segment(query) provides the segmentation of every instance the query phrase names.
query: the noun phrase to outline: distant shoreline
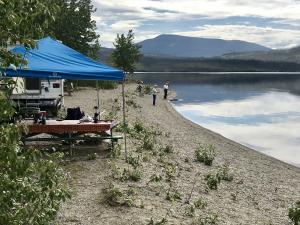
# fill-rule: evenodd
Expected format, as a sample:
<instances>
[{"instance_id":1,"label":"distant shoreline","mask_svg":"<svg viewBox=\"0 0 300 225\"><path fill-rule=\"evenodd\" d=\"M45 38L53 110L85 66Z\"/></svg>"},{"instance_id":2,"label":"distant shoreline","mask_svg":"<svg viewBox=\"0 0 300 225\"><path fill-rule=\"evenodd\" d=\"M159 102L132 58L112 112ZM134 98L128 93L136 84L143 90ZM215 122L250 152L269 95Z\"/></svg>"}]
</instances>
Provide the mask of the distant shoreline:
<instances>
[{"instance_id":1,"label":"distant shoreline","mask_svg":"<svg viewBox=\"0 0 300 225\"><path fill-rule=\"evenodd\" d=\"M269 75L267 74L282 75L288 74L295 75L300 75L300 72L169 72L163 71L161 72L135 72L135 74L156 74L160 73L165 74L183 74L181 73L188 74L208 74L206 75L213 74L219 75L226 74L262 74Z\"/></svg>"}]
</instances>

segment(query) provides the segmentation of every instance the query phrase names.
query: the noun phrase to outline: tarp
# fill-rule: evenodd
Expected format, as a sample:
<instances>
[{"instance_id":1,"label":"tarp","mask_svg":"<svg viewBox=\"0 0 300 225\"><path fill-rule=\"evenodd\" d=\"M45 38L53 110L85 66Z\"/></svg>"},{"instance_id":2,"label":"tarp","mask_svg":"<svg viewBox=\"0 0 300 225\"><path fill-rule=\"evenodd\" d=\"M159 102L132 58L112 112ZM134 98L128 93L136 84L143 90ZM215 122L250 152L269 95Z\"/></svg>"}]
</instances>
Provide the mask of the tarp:
<instances>
[{"instance_id":1,"label":"tarp","mask_svg":"<svg viewBox=\"0 0 300 225\"><path fill-rule=\"evenodd\" d=\"M28 64L26 67L15 70L11 68L4 70L5 76L20 77L28 77L53 78L83 80L102 80L123 81L125 75L123 71L113 68L95 61L51 38L47 37L38 41L36 49L27 50L22 46L15 47L11 51L14 53L23 55L24 59L28 59Z\"/></svg>"}]
</instances>

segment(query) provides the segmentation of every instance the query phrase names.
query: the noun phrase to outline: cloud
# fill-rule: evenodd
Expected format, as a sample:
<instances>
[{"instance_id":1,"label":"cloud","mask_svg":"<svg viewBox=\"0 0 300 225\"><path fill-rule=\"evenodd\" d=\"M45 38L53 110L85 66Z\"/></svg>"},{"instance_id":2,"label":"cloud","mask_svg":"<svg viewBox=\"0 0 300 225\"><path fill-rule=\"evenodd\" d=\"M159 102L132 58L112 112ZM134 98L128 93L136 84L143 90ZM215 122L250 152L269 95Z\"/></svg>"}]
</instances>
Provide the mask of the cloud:
<instances>
[{"instance_id":1,"label":"cloud","mask_svg":"<svg viewBox=\"0 0 300 225\"><path fill-rule=\"evenodd\" d=\"M93 15L97 22L98 30L106 45L113 45L108 40L104 40L103 37L110 36L115 36L119 32L125 32L133 27L138 40L150 35L166 33L182 32L188 34L211 36L227 39L240 39L248 41L252 41L275 48L284 48L300 44L298 31L300 27L300 1L290 0L255 0L251 1L241 0L184 0L93 0L93 3L98 10ZM240 27L242 30L242 36L237 32ZM236 25L245 25L239 27ZM200 26L205 29L199 29ZM231 34L226 32L234 32Z\"/></svg>"},{"instance_id":2,"label":"cloud","mask_svg":"<svg viewBox=\"0 0 300 225\"><path fill-rule=\"evenodd\" d=\"M271 48L285 48L292 47L300 43L300 30L283 29L279 29L270 27L262 27L242 25L203 25L205 26L198 27L194 30L181 32L175 32L175 34L190 36L199 37L219 38L223 39L232 40L242 40L260 44L264 45Z\"/></svg>"},{"instance_id":3,"label":"cloud","mask_svg":"<svg viewBox=\"0 0 300 225\"><path fill-rule=\"evenodd\" d=\"M139 27L139 21L133 20L127 20L123 21L118 21L114 23L110 26L113 30L118 31L127 31L131 29L133 29Z\"/></svg>"},{"instance_id":4,"label":"cloud","mask_svg":"<svg viewBox=\"0 0 300 225\"><path fill-rule=\"evenodd\" d=\"M164 13L162 14L167 13L178 13L178 11L171 10L161 9L156 8L152 7L145 7L142 9L147 10L153 11L159 13Z\"/></svg>"}]
</instances>

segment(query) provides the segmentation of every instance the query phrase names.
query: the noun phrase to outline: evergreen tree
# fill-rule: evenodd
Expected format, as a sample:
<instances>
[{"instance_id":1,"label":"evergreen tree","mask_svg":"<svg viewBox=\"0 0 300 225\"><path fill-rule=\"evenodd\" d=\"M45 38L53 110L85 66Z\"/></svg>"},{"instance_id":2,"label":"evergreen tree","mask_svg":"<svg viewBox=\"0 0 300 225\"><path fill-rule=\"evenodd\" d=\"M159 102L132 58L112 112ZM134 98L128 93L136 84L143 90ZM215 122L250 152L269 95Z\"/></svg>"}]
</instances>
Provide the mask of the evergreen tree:
<instances>
[{"instance_id":1,"label":"evergreen tree","mask_svg":"<svg viewBox=\"0 0 300 225\"><path fill-rule=\"evenodd\" d=\"M126 37L124 34L118 35L120 34L118 34L114 44L115 48L115 49L112 54L112 57L114 65L127 73L133 73L135 70L135 63L139 61L140 57L142 56L139 50L141 46L134 44L134 34L132 30L129 30L129 31Z\"/></svg>"},{"instance_id":2,"label":"evergreen tree","mask_svg":"<svg viewBox=\"0 0 300 225\"><path fill-rule=\"evenodd\" d=\"M99 57L100 44L99 43L99 36L96 32L96 21L92 20L91 16L96 10L92 4L90 0L53 0L58 4L60 8L60 12L55 21L49 25L48 35L49 34L54 37L58 40L62 41L62 43L82 53L83 54L95 59Z\"/></svg>"}]
</instances>

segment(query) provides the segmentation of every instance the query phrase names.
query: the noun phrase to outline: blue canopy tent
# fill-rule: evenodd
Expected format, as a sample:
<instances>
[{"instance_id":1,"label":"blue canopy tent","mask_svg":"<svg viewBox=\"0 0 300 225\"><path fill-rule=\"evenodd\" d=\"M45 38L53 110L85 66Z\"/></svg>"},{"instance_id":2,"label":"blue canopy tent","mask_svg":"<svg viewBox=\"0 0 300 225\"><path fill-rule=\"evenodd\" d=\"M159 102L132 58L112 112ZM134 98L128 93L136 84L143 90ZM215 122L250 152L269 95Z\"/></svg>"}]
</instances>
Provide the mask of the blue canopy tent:
<instances>
[{"instance_id":1,"label":"blue canopy tent","mask_svg":"<svg viewBox=\"0 0 300 225\"><path fill-rule=\"evenodd\" d=\"M123 104L123 109L124 125L125 123L125 106L124 87L125 73L122 71L117 69L100 63L93 60L53 39L49 37L45 37L37 42L37 48L28 50L23 46L19 46L12 49L11 51L16 54L20 54L28 63L25 67L15 68L10 67L2 70L3 74L8 77L31 77L53 79L59 79L90 80L103 80L118 81L122 82ZM126 157L127 159L126 138L126 133L124 133ZM98 102L98 108L99 106L99 90L97 94Z\"/></svg>"},{"instance_id":2,"label":"blue canopy tent","mask_svg":"<svg viewBox=\"0 0 300 225\"><path fill-rule=\"evenodd\" d=\"M13 76L47 78L78 79L76 80L102 80L123 81L126 74L122 71L108 66L95 61L53 39L49 37L37 41L37 48L28 50L23 46L19 46L12 49L11 51L16 54L20 54L28 61L28 65L24 68L19 68L15 70L11 68L4 70L5 76Z\"/></svg>"}]
</instances>

